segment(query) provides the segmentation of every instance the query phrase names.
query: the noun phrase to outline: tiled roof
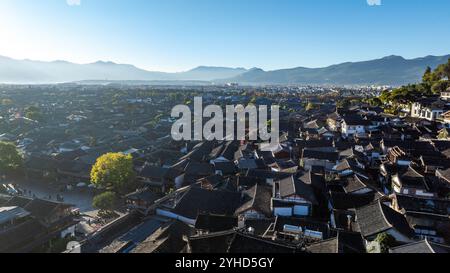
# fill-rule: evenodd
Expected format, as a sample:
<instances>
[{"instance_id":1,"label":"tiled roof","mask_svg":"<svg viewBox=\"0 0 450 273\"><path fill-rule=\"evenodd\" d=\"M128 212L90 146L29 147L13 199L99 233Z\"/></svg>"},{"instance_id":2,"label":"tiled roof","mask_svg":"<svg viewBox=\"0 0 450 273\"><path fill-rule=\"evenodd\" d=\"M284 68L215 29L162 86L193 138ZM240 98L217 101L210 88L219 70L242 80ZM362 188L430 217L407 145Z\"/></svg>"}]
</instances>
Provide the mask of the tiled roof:
<instances>
[{"instance_id":1,"label":"tiled roof","mask_svg":"<svg viewBox=\"0 0 450 273\"><path fill-rule=\"evenodd\" d=\"M367 206L360 208L356 210L357 217L357 221L359 225L361 232L364 237L368 237L373 236L386 231L392 228L394 228L404 235L408 237L413 236L413 231L409 225L405 217L401 214L390 208L382 203L379 200Z\"/></svg>"},{"instance_id":2,"label":"tiled roof","mask_svg":"<svg viewBox=\"0 0 450 273\"><path fill-rule=\"evenodd\" d=\"M389 253L398 253L398 254L402 253L407 254L407 253L416 254L427 254L442 253L440 254L446 253L450 253L450 246L438 244L425 240L416 242L412 243L390 249Z\"/></svg>"}]
</instances>

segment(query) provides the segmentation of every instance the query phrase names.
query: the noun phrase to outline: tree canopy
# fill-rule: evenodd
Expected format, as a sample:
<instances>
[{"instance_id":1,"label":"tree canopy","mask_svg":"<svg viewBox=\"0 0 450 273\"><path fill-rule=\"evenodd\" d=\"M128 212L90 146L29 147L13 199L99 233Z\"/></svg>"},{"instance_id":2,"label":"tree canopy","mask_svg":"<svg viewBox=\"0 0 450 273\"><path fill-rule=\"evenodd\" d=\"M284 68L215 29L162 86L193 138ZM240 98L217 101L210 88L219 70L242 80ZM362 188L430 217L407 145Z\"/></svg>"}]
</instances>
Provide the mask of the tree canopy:
<instances>
[{"instance_id":1,"label":"tree canopy","mask_svg":"<svg viewBox=\"0 0 450 273\"><path fill-rule=\"evenodd\" d=\"M95 164L92 169L91 174L91 182L97 186L103 188L119 193L122 193L132 189L134 184L135 174L133 167L133 160L131 155L125 155L121 153L108 153L98 158Z\"/></svg>"},{"instance_id":2,"label":"tree canopy","mask_svg":"<svg viewBox=\"0 0 450 273\"><path fill-rule=\"evenodd\" d=\"M117 198L116 194L113 192L108 191L94 197L93 201L93 205L94 207L103 211L112 211L114 208L116 204Z\"/></svg>"},{"instance_id":3,"label":"tree canopy","mask_svg":"<svg viewBox=\"0 0 450 273\"><path fill-rule=\"evenodd\" d=\"M0 173L3 174L7 174L14 171L18 170L23 164L23 159L21 155L19 153L16 147L13 143L1 142L0 143Z\"/></svg>"},{"instance_id":4,"label":"tree canopy","mask_svg":"<svg viewBox=\"0 0 450 273\"><path fill-rule=\"evenodd\" d=\"M375 241L379 243L381 253L388 253L390 248L397 246L398 243L394 237L387 233L381 233L376 237Z\"/></svg>"},{"instance_id":5,"label":"tree canopy","mask_svg":"<svg viewBox=\"0 0 450 273\"><path fill-rule=\"evenodd\" d=\"M422 82L417 84L412 84L400 87L391 91L384 91L379 98L383 103L392 103L397 104L401 103L406 104L413 102L417 98L424 96L430 96L434 94L438 94L447 90L450 86L450 59L447 61L449 62L439 65L434 71L428 66L422 78Z\"/></svg>"},{"instance_id":6,"label":"tree canopy","mask_svg":"<svg viewBox=\"0 0 450 273\"><path fill-rule=\"evenodd\" d=\"M38 121L42 121L43 117L43 116L40 109L38 107L34 106L30 106L25 109L25 117L30 119L33 120Z\"/></svg>"}]
</instances>

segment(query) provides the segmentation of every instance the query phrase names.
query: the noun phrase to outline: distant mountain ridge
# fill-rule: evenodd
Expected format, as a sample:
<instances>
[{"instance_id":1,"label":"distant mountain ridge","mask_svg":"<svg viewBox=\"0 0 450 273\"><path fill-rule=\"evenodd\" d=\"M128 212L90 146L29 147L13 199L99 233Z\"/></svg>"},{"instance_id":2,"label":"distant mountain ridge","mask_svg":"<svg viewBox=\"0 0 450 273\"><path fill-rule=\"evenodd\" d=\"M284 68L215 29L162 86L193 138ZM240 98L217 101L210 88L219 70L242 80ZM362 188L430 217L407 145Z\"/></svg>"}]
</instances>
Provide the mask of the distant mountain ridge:
<instances>
[{"instance_id":1,"label":"distant mountain ridge","mask_svg":"<svg viewBox=\"0 0 450 273\"><path fill-rule=\"evenodd\" d=\"M375 60L359 62L349 62L322 68L308 68L300 67L296 68L271 71L264 71L260 69L254 69L230 79L225 80L228 81L249 84L311 84L326 85L330 84L337 85L390 85L395 86L419 82L427 66L435 69L439 64L446 63L450 55L440 56L430 56L408 60L400 56L394 55Z\"/></svg>"},{"instance_id":2,"label":"distant mountain ridge","mask_svg":"<svg viewBox=\"0 0 450 273\"><path fill-rule=\"evenodd\" d=\"M210 81L220 78L227 78L234 77L248 71L242 68L210 67L202 66L185 72L173 73L147 71L128 64L117 64L113 62L108 62L100 61L88 64L77 64L65 61L59 61L47 62L27 60L16 60L11 58L0 56L0 82L5 83L57 83L87 81L93 80L104 81Z\"/></svg>"},{"instance_id":3,"label":"distant mountain ridge","mask_svg":"<svg viewBox=\"0 0 450 273\"><path fill-rule=\"evenodd\" d=\"M421 77L427 66L434 68L448 60L450 55L440 56L429 56L408 60L400 56L393 55L379 59L360 62L349 62L321 68L309 68L301 67L269 71L256 68L251 69L201 66L185 72L172 73L149 71L144 70L132 65L100 61L88 64L77 64L65 61L46 62L29 60L16 60L11 58L0 56L0 83L55 83L93 81L149 81L182 83L189 82L207 82L222 83L233 82L252 85L277 84L305 84L328 85L391 85L396 86L420 81Z\"/></svg>"}]
</instances>

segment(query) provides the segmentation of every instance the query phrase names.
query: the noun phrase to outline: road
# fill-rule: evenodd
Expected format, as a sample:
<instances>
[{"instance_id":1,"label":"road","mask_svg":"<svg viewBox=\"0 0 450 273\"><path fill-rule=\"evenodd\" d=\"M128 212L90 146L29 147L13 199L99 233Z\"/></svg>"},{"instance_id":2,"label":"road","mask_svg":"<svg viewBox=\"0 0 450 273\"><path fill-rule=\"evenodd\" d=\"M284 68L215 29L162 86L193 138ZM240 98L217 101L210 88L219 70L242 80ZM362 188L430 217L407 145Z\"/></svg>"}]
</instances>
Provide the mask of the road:
<instances>
[{"instance_id":1,"label":"road","mask_svg":"<svg viewBox=\"0 0 450 273\"><path fill-rule=\"evenodd\" d=\"M17 182L19 188L25 192L24 195L28 197L34 197L47 200L57 201L56 197L58 194L63 197L65 203L71 204L80 210L80 213L92 215L92 214L96 214L96 209L93 209L92 202L94 195L89 189L82 190L78 188L71 191L59 192L56 186L41 182ZM3 184L9 184L7 182Z\"/></svg>"}]
</instances>

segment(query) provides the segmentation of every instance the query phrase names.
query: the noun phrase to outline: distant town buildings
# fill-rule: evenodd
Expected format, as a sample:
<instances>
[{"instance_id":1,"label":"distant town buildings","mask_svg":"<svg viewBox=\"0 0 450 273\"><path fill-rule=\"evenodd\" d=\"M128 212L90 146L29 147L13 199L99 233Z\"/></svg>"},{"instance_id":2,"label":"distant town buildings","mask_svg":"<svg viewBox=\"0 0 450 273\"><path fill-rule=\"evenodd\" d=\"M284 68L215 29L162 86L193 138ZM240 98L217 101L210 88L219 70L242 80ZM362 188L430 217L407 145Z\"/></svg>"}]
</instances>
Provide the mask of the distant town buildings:
<instances>
[{"instance_id":1,"label":"distant town buildings","mask_svg":"<svg viewBox=\"0 0 450 273\"><path fill-rule=\"evenodd\" d=\"M450 118L445 95L416 101L409 116L386 115L381 107L374 107L359 101L343 108L335 107L340 98L377 94L381 90L368 88L341 88L272 86L257 88L226 85L218 86L176 88L172 87L86 86L64 86L64 93L56 86L39 87L42 95L38 96L28 90L1 88L15 103L14 107L1 106L0 137L16 143L26 157L25 167L26 179L45 181L62 188L82 186L89 193L89 172L97 157L108 152L132 153L136 175L137 188L120 198L124 214L88 236L72 232L79 224L71 212L74 205L8 195L0 205L0 252L29 251L55 237L75 236L80 245L79 252L122 253L354 253L380 252L383 243L380 238L388 236L396 243L387 247L389 253L421 252L432 253L449 252L450 234L450 143L445 124ZM172 106L181 103L189 104L189 100L198 94L205 94L205 100L221 105L252 102L281 105L280 116L281 141L279 147L272 152L261 151L259 141L174 142L169 136L171 121L168 117ZM37 123L19 119L15 116L26 104L31 95L39 106L46 121ZM36 227L31 234L21 229L24 224ZM306 110L307 103L316 106Z\"/></svg>"}]
</instances>

